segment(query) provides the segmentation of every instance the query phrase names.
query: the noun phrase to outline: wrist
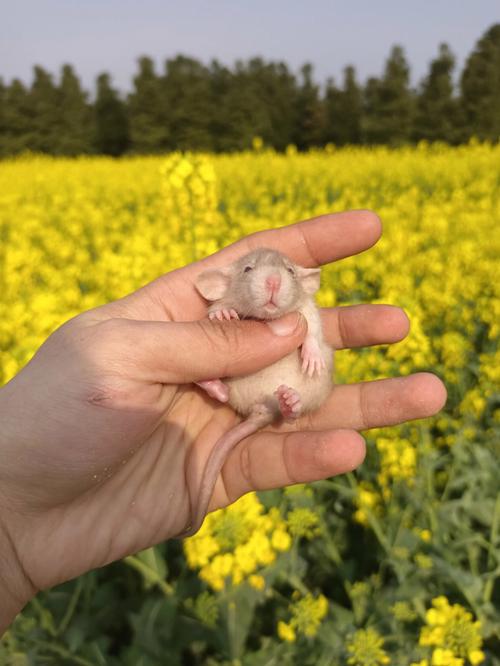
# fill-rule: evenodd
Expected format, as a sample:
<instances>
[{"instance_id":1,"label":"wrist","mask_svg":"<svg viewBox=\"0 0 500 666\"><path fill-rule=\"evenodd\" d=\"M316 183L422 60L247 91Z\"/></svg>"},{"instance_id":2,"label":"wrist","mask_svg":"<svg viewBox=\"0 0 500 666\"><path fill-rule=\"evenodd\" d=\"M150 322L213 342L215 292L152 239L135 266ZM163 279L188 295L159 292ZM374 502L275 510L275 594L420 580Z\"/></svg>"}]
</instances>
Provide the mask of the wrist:
<instances>
[{"instance_id":1,"label":"wrist","mask_svg":"<svg viewBox=\"0 0 500 666\"><path fill-rule=\"evenodd\" d=\"M9 626L17 615L34 595L37 592L25 571L19 558L15 544L1 515L0 517L0 637Z\"/></svg>"}]
</instances>

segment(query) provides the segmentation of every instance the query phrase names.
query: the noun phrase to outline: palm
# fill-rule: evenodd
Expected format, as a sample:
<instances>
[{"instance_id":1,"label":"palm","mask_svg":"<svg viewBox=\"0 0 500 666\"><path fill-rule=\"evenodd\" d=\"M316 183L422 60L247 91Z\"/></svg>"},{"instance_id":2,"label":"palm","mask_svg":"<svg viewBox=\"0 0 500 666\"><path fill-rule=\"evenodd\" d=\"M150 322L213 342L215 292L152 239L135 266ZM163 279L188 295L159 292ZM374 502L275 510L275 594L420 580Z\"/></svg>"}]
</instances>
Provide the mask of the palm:
<instances>
[{"instance_id":1,"label":"palm","mask_svg":"<svg viewBox=\"0 0 500 666\"><path fill-rule=\"evenodd\" d=\"M120 385L127 396L123 409L101 409L99 393L93 403L78 404L79 416L75 418L74 396L66 397L71 431L71 450L67 446L67 431L59 442L50 441L44 450L46 478L35 457L30 462L39 480L33 503L45 510L42 519L33 518L25 536L26 570L37 570L36 585L45 587L116 559L181 532L191 520L191 512L206 459L215 442L239 418L227 407L215 403L191 384L144 382L132 366L120 371ZM334 399L319 412L291 427L270 428L247 439L231 455L216 486L210 509L223 506L249 490L267 488L329 476L353 468L362 461L363 448L354 430L394 423L431 414L441 406L444 395L441 383L430 375L335 388ZM249 237L203 262L168 274L126 298L89 312L67 325L68 330L78 327L89 336L95 321L124 319L154 322L198 320L205 316L205 305L196 292L192 281L203 268L226 264L258 244L278 248L302 265L318 265L364 250L377 240L380 228L375 217L367 212L322 217L302 224ZM325 312L324 323L326 337L336 348L395 341L404 336L408 327L404 315L394 308L361 306ZM111 347L118 363L130 353L130 348L115 345ZM50 338L38 354L51 353ZM59 475L52 472L60 468L67 470Z\"/></svg>"}]
</instances>

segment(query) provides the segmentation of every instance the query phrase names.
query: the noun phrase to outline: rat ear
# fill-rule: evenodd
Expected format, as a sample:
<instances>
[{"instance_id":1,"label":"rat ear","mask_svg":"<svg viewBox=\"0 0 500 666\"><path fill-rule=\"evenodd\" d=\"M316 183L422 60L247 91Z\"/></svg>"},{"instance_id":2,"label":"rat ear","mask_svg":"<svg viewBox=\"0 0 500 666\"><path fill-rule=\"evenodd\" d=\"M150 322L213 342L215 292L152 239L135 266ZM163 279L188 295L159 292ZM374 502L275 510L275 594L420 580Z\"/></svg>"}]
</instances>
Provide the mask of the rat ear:
<instances>
[{"instance_id":1,"label":"rat ear","mask_svg":"<svg viewBox=\"0 0 500 666\"><path fill-rule=\"evenodd\" d=\"M198 291L206 300L213 301L218 300L224 296L228 288L230 280L229 269L227 268L217 269L207 270L198 275L195 282L195 286Z\"/></svg>"},{"instance_id":2,"label":"rat ear","mask_svg":"<svg viewBox=\"0 0 500 666\"><path fill-rule=\"evenodd\" d=\"M297 271L299 279L304 290L308 294L313 294L319 289L320 285L320 268L309 268L298 267L298 271Z\"/></svg>"}]
</instances>

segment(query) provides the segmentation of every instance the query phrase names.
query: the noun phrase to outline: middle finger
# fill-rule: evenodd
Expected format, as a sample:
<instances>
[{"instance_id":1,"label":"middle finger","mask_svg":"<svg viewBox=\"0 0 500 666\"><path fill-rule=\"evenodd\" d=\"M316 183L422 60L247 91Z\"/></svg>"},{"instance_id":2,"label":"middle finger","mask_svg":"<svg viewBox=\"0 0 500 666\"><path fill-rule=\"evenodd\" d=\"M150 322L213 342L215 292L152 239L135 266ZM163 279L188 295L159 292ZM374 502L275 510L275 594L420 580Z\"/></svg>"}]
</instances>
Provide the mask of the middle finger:
<instances>
[{"instance_id":1,"label":"middle finger","mask_svg":"<svg viewBox=\"0 0 500 666\"><path fill-rule=\"evenodd\" d=\"M409 322L408 318L402 309L394 306L378 304L372 305L365 304L322 309L321 313L323 324L323 329L326 341L336 349L340 349L392 343L402 340L409 332Z\"/></svg>"},{"instance_id":2,"label":"middle finger","mask_svg":"<svg viewBox=\"0 0 500 666\"><path fill-rule=\"evenodd\" d=\"M431 373L423 372L405 377L392 378L352 384L335 386L327 401L316 411L299 419L294 423L279 426L275 429L312 430L349 429L361 430L396 425L406 421L428 417L438 412L445 404L447 395L445 387L439 378Z\"/></svg>"}]
</instances>

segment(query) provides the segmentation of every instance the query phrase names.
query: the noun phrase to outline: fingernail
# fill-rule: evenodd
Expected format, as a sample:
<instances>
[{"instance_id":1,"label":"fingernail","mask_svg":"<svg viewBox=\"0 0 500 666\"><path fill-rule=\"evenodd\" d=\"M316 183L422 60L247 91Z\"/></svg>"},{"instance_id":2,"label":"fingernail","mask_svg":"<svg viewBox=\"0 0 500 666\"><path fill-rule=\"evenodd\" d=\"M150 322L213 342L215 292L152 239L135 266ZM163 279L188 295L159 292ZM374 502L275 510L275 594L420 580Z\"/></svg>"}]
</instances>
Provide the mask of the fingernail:
<instances>
[{"instance_id":1,"label":"fingernail","mask_svg":"<svg viewBox=\"0 0 500 666\"><path fill-rule=\"evenodd\" d=\"M293 312L275 320L266 321L267 323L273 333L278 336L283 336L281 337L292 335L297 329L302 319L302 315L297 312Z\"/></svg>"}]
</instances>

